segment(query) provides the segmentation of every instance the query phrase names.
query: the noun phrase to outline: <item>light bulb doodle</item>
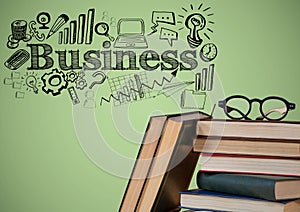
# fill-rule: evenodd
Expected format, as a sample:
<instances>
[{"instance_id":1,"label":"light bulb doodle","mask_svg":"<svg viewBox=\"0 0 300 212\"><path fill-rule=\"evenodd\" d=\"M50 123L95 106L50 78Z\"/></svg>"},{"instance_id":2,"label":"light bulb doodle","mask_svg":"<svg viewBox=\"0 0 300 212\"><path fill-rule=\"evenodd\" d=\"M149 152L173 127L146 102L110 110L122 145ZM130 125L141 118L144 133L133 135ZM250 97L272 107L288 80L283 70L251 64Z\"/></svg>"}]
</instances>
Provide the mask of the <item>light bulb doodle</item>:
<instances>
[{"instance_id":1,"label":"light bulb doodle","mask_svg":"<svg viewBox=\"0 0 300 212\"><path fill-rule=\"evenodd\" d=\"M209 7L202 9L203 3L201 3L198 7L196 13L194 7L191 3L190 6L190 10L189 12L187 8L182 8L182 10L186 13L188 14L184 15L178 15L179 18L184 19L184 21L180 20L176 22L179 24L185 25L178 29L181 30L185 28L189 29L189 34L187 35L187 39L188 43L191 48L196 48L201 45L202 41L203 41L202 36L202 35L209 40L210 40L210 35L209 37L208 33L213 33L213 31L210 27L214 24L214 22L210 20L210 16L213 16L214 14L210 12L211 7Z\"/></svg>"},{"instance_id":2,"label":"light bulb doodle","mask_svg":"<svg viewBox=\"0 0 300 212\"><path fill-rule=\"evenodd\" d=\"M199 31L203 29L206 25L206 21L204 17L200 14L199 13L195 13L190 15L186 18L185 25L190 31L190 33L187 37L188 42L191 48L195 48L199 46L202 42L203 41L200 37L199 35Z\"/></svg>"},{"instance_id":3,"label":"light bulb doodle","mask_svg":"<svg viewBox=\"0 0 300 212\"><path fill-rule=\"evenodd\" d=\"M28 72L23 76L21 78L23 86L25 86L28 88L25 90L30 91L32 90L35 94L38 94L39 88L42 84L41 85L40 77L38 77L38 74L33 72Z\"/></svg>"},{"instance_id":4,"label":"light bulb doodle","mask_svg":"<svg viewBox=\"0 0 300 212\"><path fill-rule=\"evenodd\" d=\"M35 76L31 75L27 77L26 80L26 84L28 87L33 89L34 93L38 94L36 93L38 93L37 82L37 78L36 80Z\"/></svg>"}]
</instances>

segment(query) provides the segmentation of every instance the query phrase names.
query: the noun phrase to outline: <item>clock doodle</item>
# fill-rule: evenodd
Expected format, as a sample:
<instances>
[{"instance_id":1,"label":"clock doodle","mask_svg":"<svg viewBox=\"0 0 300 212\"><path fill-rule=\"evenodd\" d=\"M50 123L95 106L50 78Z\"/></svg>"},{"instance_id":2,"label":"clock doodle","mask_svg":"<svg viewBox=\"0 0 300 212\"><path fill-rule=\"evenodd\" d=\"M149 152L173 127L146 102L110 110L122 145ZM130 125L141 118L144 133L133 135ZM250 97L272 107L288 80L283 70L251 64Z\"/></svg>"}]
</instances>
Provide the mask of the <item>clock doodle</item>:
<instances>
[{"instance_id":1,"label":"clock doodle","mask_svg":"<svg viewBox=\"0 0 300 212\"><path fill-rule=\"evenodd\" d=\"M200 51L200 55L201 59L205 61L205 62L209 62L215 59L217 55L217 48L215 44L211 43L208 43L206 44L202 47Z\"/></svg>"}]
</instances>

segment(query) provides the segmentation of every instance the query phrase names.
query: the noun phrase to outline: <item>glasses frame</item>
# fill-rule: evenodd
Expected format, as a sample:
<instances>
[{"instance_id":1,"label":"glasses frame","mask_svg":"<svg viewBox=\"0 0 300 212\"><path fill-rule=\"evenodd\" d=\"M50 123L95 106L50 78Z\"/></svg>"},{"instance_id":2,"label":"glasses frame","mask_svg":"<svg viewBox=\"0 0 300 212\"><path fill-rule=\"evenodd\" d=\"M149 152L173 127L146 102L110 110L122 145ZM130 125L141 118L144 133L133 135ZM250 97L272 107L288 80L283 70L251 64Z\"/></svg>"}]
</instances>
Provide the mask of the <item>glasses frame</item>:
<instances>
[{"instance_id":1,"label":"glasses frame","mask_svg":"<svg viewBox=\"0 0 300 212\"><path fill-rule=\"evenodd\" d=\"M261 100L261 99L256 98L250 99L245 96L241 95L232 95L234 96L230 96L225 99L218 102L218 106L222 108L223 108L224 112L229 118L238 120L241 119L246 118L244 119L249 119L248 116L250 113L252 109L252 103L257 102L260 104L259 109L262 116L263 117L268 120L271 121L278 121L284 119L287 115L289 110L293 110L296 108L296 104L294 103L289 102L285 99L281 97L275 96L269 96ZM263 103L270 99L279 100L283 102L285 104L287 109L285 113L279 118L275 119L267 117L268 116L264 114L263 109ZM247 112L245 114L235 108L232 108L239 112L242 116L241 118L238 118L231 116L227 110L227 102L232 99L242 99L246 100L249 104L249 108Z\"/></svg>"}]
</instances>

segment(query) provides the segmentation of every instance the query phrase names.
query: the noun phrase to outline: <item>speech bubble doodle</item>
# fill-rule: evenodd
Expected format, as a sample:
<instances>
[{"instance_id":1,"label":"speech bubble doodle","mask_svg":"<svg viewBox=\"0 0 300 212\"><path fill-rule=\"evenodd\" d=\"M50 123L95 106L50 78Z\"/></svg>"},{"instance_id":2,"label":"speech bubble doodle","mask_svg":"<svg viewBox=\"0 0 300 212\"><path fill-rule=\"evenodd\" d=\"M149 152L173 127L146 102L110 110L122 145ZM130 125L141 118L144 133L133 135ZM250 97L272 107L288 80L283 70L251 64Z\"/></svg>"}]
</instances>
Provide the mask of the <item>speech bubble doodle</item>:
<instances>
[{"instance_id":1,"label":"speech bubble doodle","mask_svg":"<svg viewBox=\"0 0 300 212\"><path fill-rule=\"evenodd\" d=\"M152 23L154 24L151 28L153 31L150 33L148 34L150 35L158 31L157 30L158 23L163 23L173 25L175 25L175 16L174 12L164 11L153 11L152 14Z\"/></svg>"},{"instance_id":2,"label":"speech bubble doodle","mask_svg":"<svg viewBox=\"0 0 300 212\"><path fill-rule=\"evenodd\" d=\"M168 40L168 42L170 45L171 47L173 44L173 40L178 40L178 33L175 31L165 28L162 27L160 33L160 39L163 40Z\"/></svg>"}]
</instances>

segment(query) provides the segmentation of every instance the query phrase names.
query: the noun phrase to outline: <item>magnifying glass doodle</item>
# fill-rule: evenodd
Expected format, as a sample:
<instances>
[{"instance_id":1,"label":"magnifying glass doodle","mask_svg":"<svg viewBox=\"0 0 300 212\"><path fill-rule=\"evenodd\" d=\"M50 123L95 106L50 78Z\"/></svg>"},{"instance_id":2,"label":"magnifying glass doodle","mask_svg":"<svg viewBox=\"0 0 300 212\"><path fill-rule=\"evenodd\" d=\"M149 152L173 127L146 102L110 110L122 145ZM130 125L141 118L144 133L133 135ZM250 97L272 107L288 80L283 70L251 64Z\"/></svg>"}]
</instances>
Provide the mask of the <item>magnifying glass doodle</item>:
<instances>
[{"instance_id":1,"label":"magnifying glass doodle","mask_svg":"<svg viewBox=\"0 0 300 212\"><path fill-rule=\"evenodd\" d=\"M116 39L114 37L110 36L108 32L109 32L109 27L107 23L103 22L100 22L96 24L95 27L95 31L98 35L102 35L108 37L111 42L112 42Z\"/></svg>"}]
</instances>

